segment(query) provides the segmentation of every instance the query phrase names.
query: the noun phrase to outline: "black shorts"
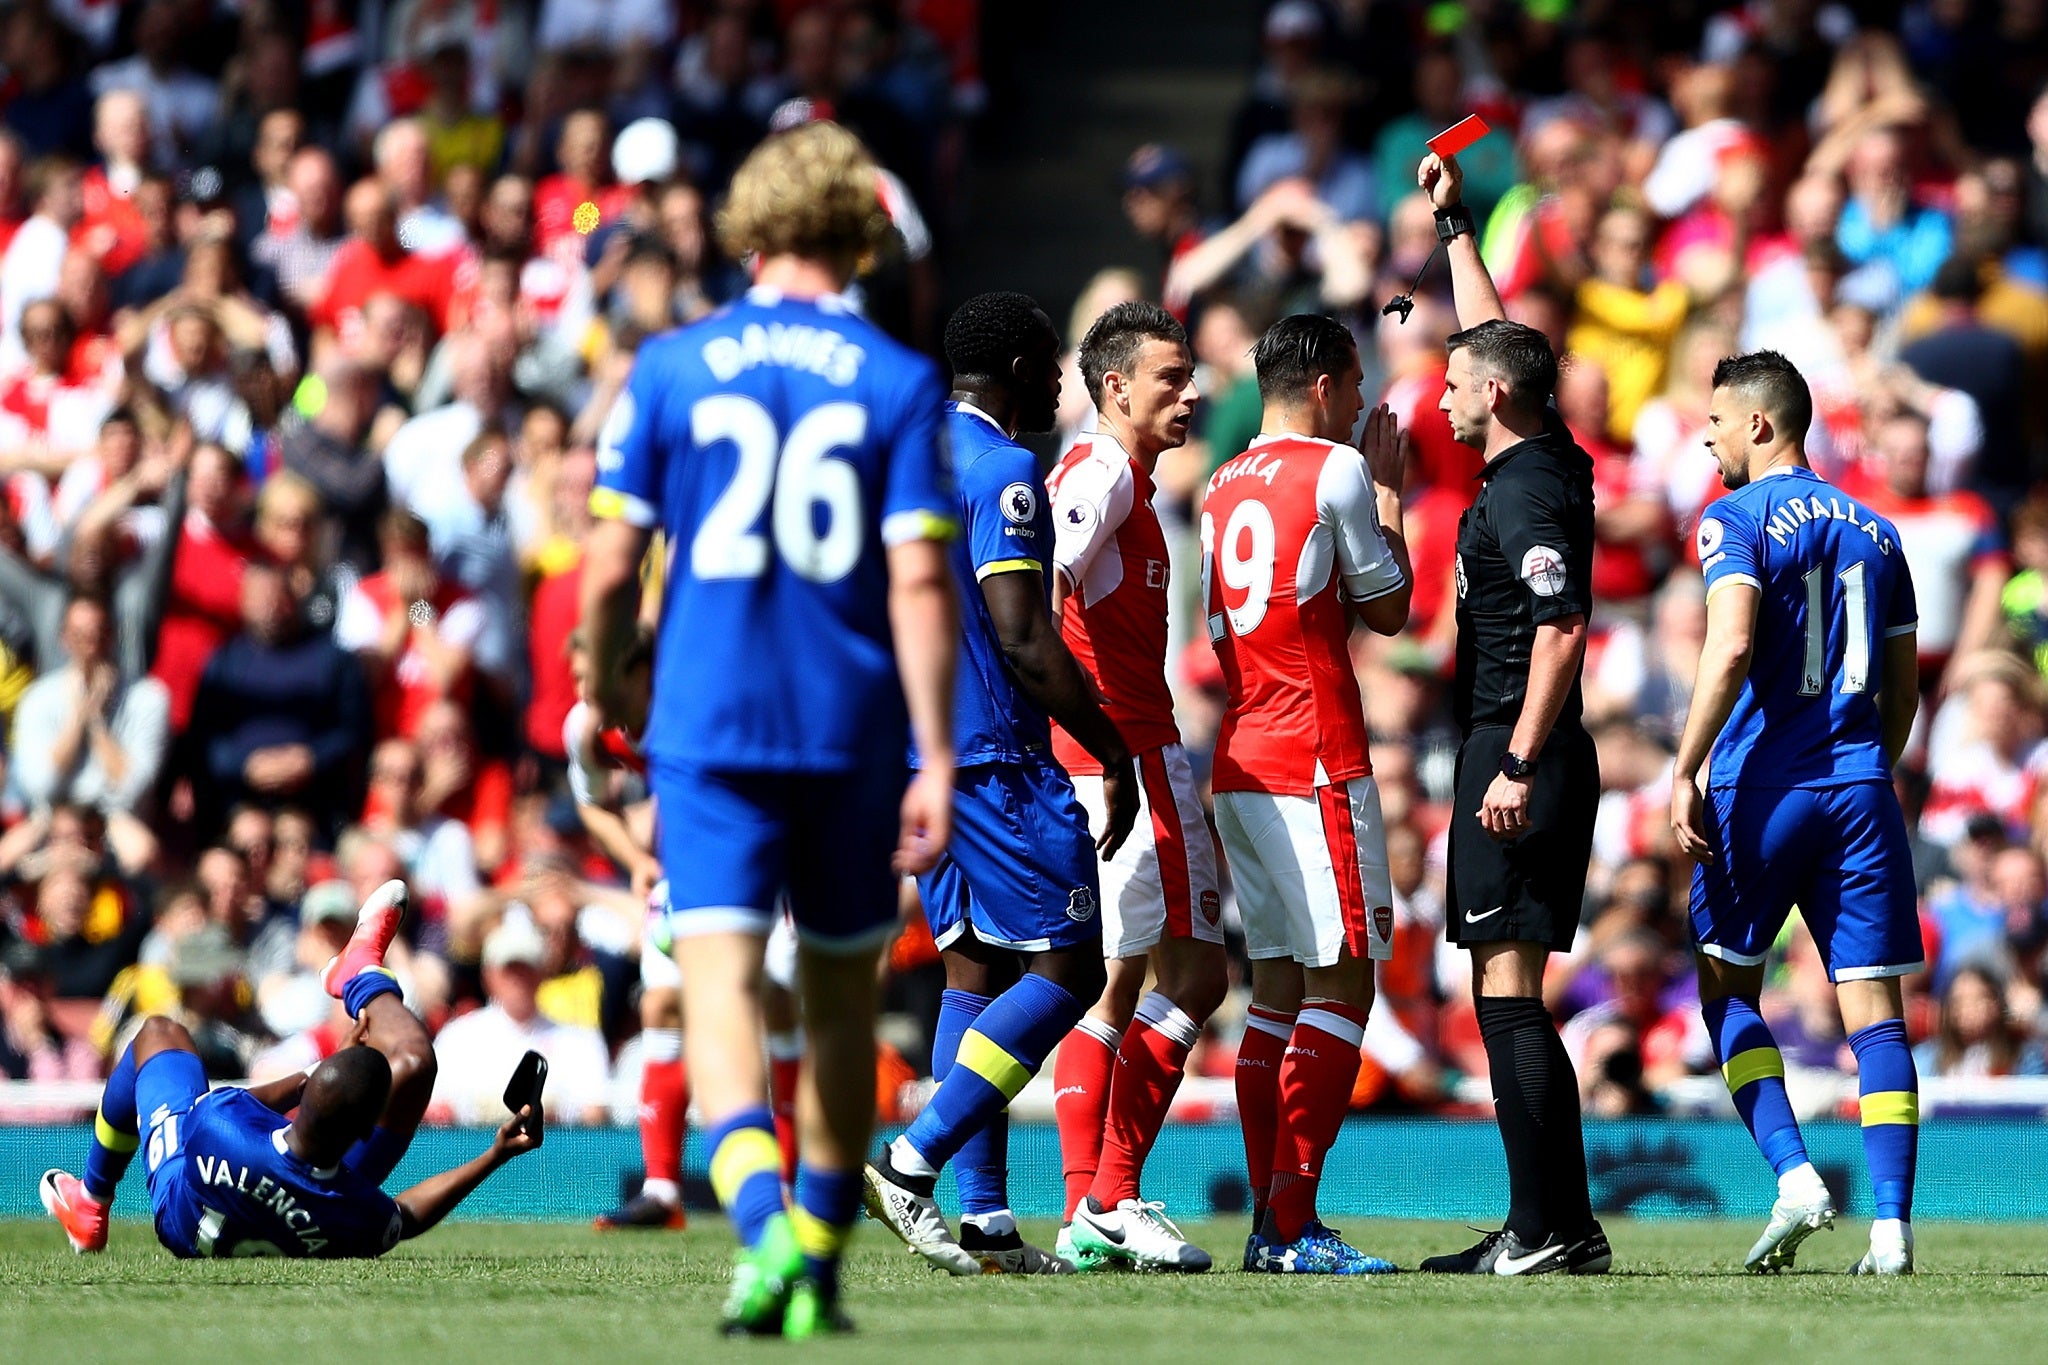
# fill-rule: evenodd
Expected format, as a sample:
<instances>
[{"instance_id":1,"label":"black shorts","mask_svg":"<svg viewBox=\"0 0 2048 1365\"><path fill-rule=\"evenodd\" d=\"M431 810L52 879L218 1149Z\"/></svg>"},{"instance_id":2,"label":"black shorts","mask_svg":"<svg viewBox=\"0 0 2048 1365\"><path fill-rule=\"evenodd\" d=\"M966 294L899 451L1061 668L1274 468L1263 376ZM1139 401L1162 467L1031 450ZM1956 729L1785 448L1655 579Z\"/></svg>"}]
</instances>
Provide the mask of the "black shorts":
<instances>
[{"instance_id":1,"label":"black shorts","mask_svg":"<svg viewBox=\"0 0 2048 1365\"><path fill-rule=\"evenodd\" d=\"M1508 843L1496 840L1480 825L1477 813L1508 749L1512 731L1506 727L1476 728L1460 749L1448 836L1447 937L1451 943L1536 942L1561 952L1571 946L1579 923L1600 793L1598 767L1592 739L1574 723L1556 728L1542 751L1531 785L1530 831Z\"/></svg>"}]
</instances>

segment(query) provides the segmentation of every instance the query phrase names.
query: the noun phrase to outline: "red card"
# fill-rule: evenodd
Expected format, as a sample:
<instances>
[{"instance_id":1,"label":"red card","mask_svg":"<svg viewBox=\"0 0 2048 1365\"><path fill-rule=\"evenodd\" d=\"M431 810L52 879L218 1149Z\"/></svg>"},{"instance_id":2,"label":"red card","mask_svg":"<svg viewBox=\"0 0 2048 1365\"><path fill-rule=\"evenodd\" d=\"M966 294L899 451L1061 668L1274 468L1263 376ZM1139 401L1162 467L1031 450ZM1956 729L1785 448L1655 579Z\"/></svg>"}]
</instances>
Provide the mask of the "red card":
<instances>
[{"instance_id":1,"label":"red card","mask_svg":"<svg viewBox=\"0 0 2048 1365\"><path fill-rule=\"evenodd\" d=\"M1428 140L1427 145L1431 151L1442 157L1455 156L1484 136L1490 131L1489 125L1475 113Z\"/></svg>"}]
</instances>

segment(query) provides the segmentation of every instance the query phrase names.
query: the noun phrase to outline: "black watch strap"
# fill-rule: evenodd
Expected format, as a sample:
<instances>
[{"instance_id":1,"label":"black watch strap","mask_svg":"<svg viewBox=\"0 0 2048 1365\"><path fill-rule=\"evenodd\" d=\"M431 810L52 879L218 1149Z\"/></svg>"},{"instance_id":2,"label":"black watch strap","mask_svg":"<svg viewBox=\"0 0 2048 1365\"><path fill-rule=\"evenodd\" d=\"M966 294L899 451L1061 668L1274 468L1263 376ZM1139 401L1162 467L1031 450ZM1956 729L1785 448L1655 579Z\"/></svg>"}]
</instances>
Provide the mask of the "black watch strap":
<instances>
[{"instance_id":1,"label":"black watch strap","mask_svg":"<svg viewBox=\"0 0 2048 1365\"><path fill-rule=\"evenodd\" d=\"M1517 780L1524 779L1532 775L1536 768L1536 762L1532 759L1524 758L1512 752L1508 752L1501 759L1500 770L1504 776Z\"/></svg>"},{"instance_id":2,"label":"black watch strap","mask_svg":"<svg viewBox=\"0 0 2048 1365\"><path fill-rule=\"evenodd\" d=\"M1476 235L1476 223L1470 209L1461 202L1435 211L1434 217L1437 235L1441 243L1447 244L1460 235Z\"/></svg>"}]
</instances>

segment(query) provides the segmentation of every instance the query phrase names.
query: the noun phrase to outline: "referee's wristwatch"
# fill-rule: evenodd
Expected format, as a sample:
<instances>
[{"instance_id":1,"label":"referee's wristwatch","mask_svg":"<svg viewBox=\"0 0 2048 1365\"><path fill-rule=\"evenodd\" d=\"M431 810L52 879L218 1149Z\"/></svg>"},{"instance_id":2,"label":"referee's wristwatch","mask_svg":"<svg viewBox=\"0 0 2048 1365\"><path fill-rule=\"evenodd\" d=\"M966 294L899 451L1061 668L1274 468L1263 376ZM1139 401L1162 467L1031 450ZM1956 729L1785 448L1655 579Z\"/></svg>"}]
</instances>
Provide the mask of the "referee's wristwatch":
<instances>
[{"instance_id":1,"label":"referee's wristwatch","mask_svg":"<svg viewBox=\"0 0 2048 1365\"><path fill-rule=\"evenodd\" d=\"M1525 758L1512 752L1503 755L1500 765L1500 773L1513 780L1526 780L1532 777L1536 770L1537 765L1534 759Z\"/></svg>"}]
</instances>

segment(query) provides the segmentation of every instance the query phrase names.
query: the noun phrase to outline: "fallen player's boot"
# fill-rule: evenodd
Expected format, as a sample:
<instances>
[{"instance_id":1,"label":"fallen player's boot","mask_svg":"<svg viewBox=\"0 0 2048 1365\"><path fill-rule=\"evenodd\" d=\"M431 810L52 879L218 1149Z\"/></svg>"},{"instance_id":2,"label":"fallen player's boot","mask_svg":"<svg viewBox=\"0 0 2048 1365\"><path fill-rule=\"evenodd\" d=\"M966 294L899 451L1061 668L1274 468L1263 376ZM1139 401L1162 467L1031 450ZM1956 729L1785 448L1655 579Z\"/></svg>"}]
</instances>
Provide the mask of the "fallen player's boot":
<instances>
[{"instance_id":1,"label":"fallen player's boot","mask_svg":"<svg viewBox=\"0 0 2048 1365\"><path fill-rule=\"evenodd\" d=\"M62 1227L75 1253L84 1254L102 1252L108 1242L108 1205L93 1200L86 1190L82 1181L66 1172L54 1168L45 1172L39 1183L39 1194L45 1209Z\"/></svg>"}]
</instances>

